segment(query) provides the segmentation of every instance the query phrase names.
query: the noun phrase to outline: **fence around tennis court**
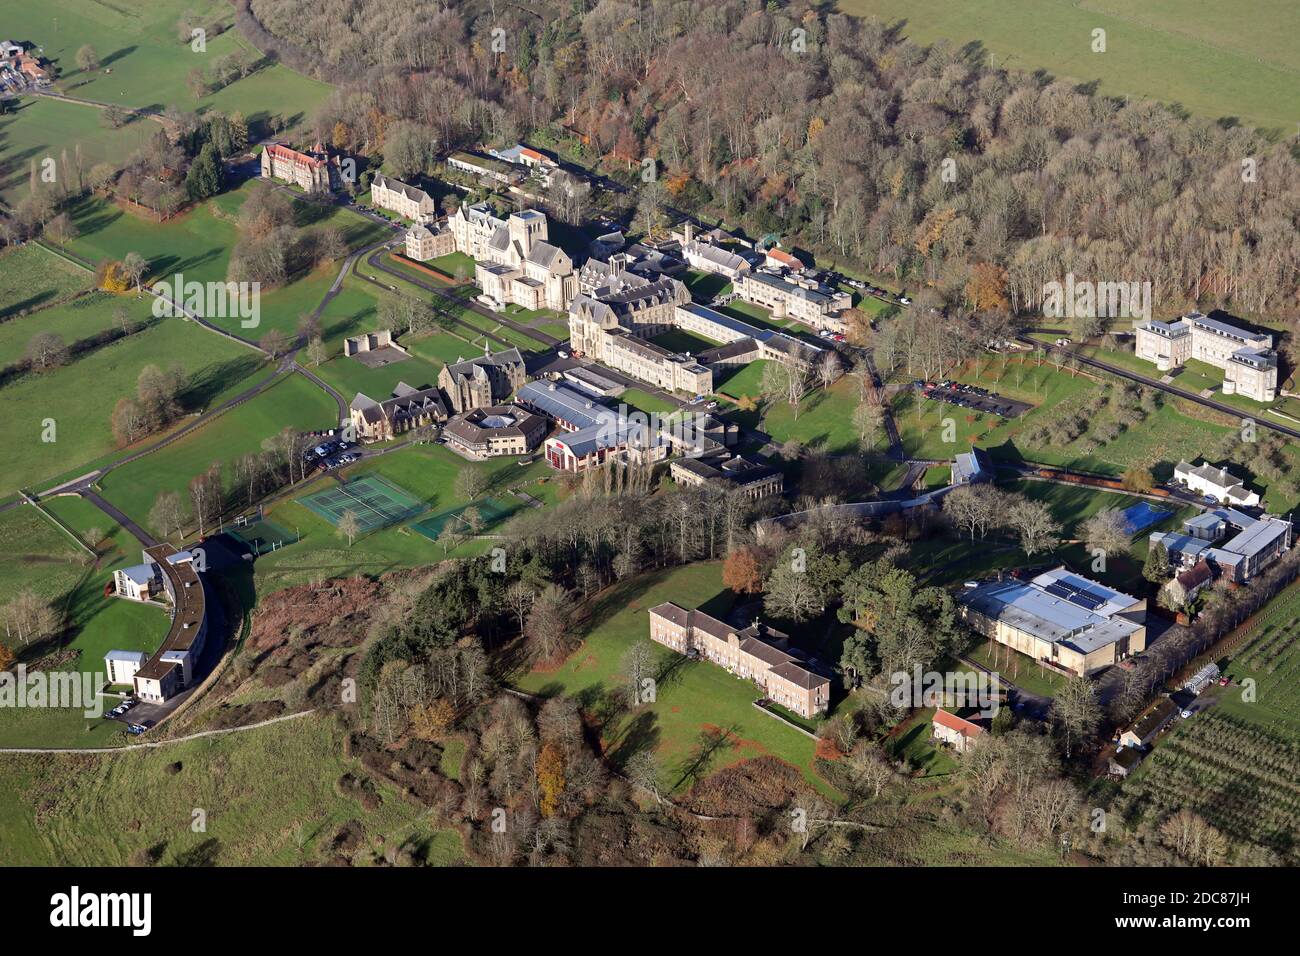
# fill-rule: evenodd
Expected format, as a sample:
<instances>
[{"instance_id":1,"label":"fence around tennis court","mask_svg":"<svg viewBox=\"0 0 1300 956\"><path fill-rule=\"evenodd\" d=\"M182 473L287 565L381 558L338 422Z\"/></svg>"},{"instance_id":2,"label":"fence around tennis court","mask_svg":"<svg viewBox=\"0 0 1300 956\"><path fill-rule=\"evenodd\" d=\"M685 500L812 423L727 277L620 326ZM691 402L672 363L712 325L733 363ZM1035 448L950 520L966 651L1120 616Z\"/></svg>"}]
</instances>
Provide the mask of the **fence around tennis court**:
<instances>
[{"instance_id":1,"label":"fence around tennis court","mask_svg":"<svg viewBox=\"0 0 1300 956\"><path fill-rule=\"evenodd\" d=\"M359 531L363 533L409 520L418 516L427 510L427 505L415 496L379 475L369 474L344 482L340 481L336 486L298 499L300 503L337 527L344 513L351 511L356 518Z\"/></svg>"}]
</instances>

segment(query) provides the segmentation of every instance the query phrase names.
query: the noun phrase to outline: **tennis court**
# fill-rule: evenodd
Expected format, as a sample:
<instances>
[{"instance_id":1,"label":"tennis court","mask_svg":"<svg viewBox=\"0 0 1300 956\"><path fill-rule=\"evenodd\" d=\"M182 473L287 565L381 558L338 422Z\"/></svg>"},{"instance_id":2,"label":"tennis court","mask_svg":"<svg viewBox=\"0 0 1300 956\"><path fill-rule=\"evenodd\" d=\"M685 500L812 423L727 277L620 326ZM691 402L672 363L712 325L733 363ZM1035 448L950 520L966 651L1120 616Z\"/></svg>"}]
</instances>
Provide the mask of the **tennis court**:
<instances>
[{"instance_id":1,"label":"tennis court","mask_svg":"<svg viewBox=\"0 0 1300 956\"><path fill-rule=\"evenodd\" d=\"M303 505L336 526L345 512L352 512L357 521L359 532L364 533L414 518L426 510L427 505L415 496L379 475L368 474L346 482L341 482L332 488L296 499Z\"/></svg>"},{"instance_id":2,"label":"tennis court","mask_svg":"<svg viewBox=\"0 0 1300 956\"><path fill-rule=\"evenodd\" d=\"M477 508L482 521L481 529L489 527L512 514L522 506L518 504L502 502L496 499L489 498L432 515L408 527L435 542L449 522L455 522L457 530L464 534L472 532L470 526L461 516L468 507Z\"/></svg>"},{"instance_id":3,"label":"tennis court","mask_svg":"<svg viewBox=\"0 0 1300 956\"><path fill-rule=\"evenodd\" d=\"M287 545L295 543L298 539L297 535L267 520L258 520L241 527L227 527L227 534L247 545L254 554L259 556Z\"/></svg>"},{"instance_id":4,"label":"tennis court","mask_svg":"<svg viewBox=\"0 0 1300 956\"><path fill-rule=\"evenodd\" d=\"M1173 513L1172 509L1161 508L1142 501L1127 507L1121 512L1130 535L1135 535L1149 527L1163 520Z\"/></svg>"}]
</instances>

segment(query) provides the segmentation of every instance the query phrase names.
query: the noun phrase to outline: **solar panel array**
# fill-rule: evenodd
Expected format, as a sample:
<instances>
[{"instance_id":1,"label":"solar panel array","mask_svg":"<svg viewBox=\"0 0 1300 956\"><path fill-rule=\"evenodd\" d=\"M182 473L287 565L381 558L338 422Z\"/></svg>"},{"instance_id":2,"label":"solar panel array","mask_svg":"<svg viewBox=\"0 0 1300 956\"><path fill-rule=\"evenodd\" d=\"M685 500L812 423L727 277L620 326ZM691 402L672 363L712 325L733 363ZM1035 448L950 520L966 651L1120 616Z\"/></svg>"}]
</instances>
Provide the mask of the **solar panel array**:
<instances>
[{"instance_id":1,"label":"solar panel array","mask_svg":"<svg viewBox=\"0 0 1300 956\"><path fill-rule=\"evenodd\" d=\"M1045 587L1046 592L1090 611L1094 611L1105 604L1109 599L1108 595L1102 595L1083 587L1059 580L1049 584Z\"/></svg>"}]
</instances>

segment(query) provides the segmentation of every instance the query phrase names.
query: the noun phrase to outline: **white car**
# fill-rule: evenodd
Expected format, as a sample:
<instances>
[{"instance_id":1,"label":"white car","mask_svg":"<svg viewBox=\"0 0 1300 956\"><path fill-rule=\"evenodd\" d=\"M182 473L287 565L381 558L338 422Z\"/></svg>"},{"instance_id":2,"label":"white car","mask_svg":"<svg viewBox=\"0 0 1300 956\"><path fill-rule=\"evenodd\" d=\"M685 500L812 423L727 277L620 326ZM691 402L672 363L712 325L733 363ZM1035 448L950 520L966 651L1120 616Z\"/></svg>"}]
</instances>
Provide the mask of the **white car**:
<instances>
[{"instance_id":1,"label":"white car","mask_svg":"<svg viewBox=\"0 0 1300 956\"><path fill-rule=\"evenodd\" d=\"M903 296L899 296L898 300L901 304L908 305L912 303L909 297Z\"/></svg>"},{"instance_id":2,"label":"white car","mask_svg":"<svg viewBox=\"0 0 1300 956\"><path fill-rule=\"evenodd\" d=\"M1182 710L1180 715L1182 719L1189 719L1193 716L1193 712L1188 709Z\"/></svg>"},{"instance_id":3,"label":"white car","mask_svg":"<svg viewBox=\"0 0 1300 956\"><path fill-rule=\"evenodd\" d=\"M568 352L563 350L557 351L557 356L562 359L570 358Z\"/></svg>"}]
</instances>

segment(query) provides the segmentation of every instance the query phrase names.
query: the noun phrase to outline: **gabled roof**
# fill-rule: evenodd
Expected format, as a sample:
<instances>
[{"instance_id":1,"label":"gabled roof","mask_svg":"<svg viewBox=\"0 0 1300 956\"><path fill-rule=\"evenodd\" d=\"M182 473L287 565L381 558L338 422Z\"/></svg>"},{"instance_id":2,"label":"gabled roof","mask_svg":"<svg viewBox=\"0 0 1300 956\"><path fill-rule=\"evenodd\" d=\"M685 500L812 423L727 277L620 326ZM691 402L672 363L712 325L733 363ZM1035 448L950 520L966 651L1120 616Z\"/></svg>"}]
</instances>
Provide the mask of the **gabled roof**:
<instances>
[{"instance_id":1,"label":"gabled roof","mask_svg":"<svg viewBox=\"0 0 1300 956\"><path fill-rule=\"evenodd\" d=\"M964 737L971 738L983 735L986 731L980 725L951 713L941 708L937 708L932 721L936 724L959 733Z\"/></svg>"}]
</instances>

